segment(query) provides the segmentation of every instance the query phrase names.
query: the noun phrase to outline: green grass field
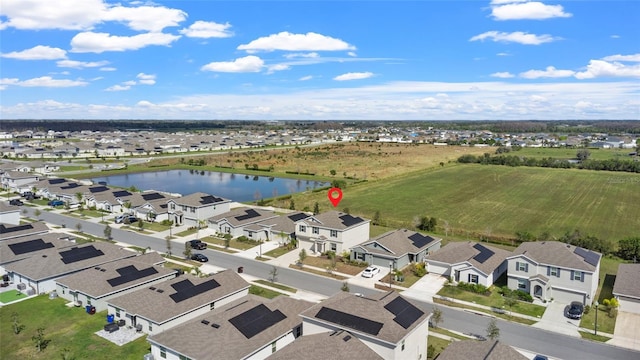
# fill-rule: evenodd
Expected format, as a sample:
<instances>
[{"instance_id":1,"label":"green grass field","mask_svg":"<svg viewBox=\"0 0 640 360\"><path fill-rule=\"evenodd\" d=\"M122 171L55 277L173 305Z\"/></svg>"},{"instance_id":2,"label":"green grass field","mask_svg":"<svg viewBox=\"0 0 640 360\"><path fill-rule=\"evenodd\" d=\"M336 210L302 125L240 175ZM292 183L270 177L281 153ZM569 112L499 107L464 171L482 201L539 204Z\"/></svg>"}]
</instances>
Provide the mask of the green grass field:
<instances>
[{"instance_id":1,"label":"green grass field","mask_svg":"<svg viewBox=\"0 0 640 360\"><path fill-rule=\"evenodd\" d=\"M526 147L517 151L513 151L507 154L512 155L536 158L546 158L550 157L560 159L576 159L577 152L583 149L557 148L526 148ZM619 159L631 159L628 154L636 149L597 149L587 149L590 153L590 159L598 160Z\"/></svg>"},{"instance_id":2,"label":"green grass field","mask_svg":"<svg viewBox=\"0 0 640 360\"><path fill-rule=\"evenodd\" d=\"M5 303L5 304L26 297L26 295L25 295L20 292L16 290L8 290L10 291L1 292L0 295L0 302Z\"/></svg>"},{"instance_id":3,"label":"green grass field","mask_svg":"<svg viewBox=\"0 0 640 360\"><path fill-rule=\"evenodd\" d=\"M520 167L492 166L470 164L466 165L448 165L444 167L415 172L383 181L359 184L346 188L339 209L349 208L351 213L371 218L376 211L380 211L382 224L392 227L411 227L415 216L432 216L438 219L438 232L443 233L445 223L459 235L472 234L513 237L516 231L528 231L535 235L547 232L556 237L578 228L582 233L616 241L625 237L637 235L637 230L640 226L640 175L631 173ZM312 206L318 200L322 212L332 208L325 194L305 193L293 196L297 207Z\"/></svg>"}]
</instances>

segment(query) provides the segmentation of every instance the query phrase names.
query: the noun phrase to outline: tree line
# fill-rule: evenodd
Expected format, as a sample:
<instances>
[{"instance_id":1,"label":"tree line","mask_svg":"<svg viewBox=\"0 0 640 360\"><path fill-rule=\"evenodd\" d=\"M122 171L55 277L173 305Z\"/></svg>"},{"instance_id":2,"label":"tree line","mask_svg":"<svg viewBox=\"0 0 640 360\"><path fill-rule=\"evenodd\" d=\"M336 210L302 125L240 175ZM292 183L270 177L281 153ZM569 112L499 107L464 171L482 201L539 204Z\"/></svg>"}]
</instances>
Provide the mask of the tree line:
<instances>
[{"instance_id":1,"label":"tree line","mask_svg":"<svg viewBox=\"0 0 640 360\"><path fill-rule=\"evenodd\" d=\"M565 159L560 159L549 157L539 158L523 157L515 155L506 155L502 154L493 156L486 152L483 156L477 156L469 154L461 156L456 161L460 163L473 163L485 165L499 165L516 167L519 166L538 167L553 168L563 168L567 169L571 168L580 169L602 171L616 171L640 173L640 161L636 161L628 159L610 159L602 160L586 159L579 162L571 162Z\"/></svg>"}]
</instances>

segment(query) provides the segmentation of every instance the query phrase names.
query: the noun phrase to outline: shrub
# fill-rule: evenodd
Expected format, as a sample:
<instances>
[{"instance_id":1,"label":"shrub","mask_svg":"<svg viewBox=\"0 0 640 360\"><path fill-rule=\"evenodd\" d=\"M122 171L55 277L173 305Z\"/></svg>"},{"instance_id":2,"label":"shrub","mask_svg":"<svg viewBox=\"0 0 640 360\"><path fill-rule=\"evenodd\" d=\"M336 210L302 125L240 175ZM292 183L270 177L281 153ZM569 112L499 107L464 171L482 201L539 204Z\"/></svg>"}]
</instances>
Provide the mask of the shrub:
<instances>
[{"instance_id":1,"label":"shrub","mask_svg":"<svg viewBox=\"0 0 640 360\"><path fill-rule=\"evenodd\" d=\"M413 266L412 271L416 277L423 277L427 272L425 266L425 264L421 262L417 263L414 263Z\"/></svg>"},{"instance_id":2,"label":"shrub","mask_svg":"<svg viewBox=\"0 0 640 360\"><path fill-rule=\"evenodd\" d=\"M583 312L585 315L589 314L591 307L589 305L585 305L584 308Z\"/></svg>"},{"instance_id":3,"label":"shrub","mask_svg":"<svg viewBox=\"0 0 640 360\"><path fill-rule=\"evenodd\" d=\"M474 293L487 295L488 293L488 289L484 285L471 283L459 282L458 287L466 291L472 292Z\"/></svg>"}]
</instances>

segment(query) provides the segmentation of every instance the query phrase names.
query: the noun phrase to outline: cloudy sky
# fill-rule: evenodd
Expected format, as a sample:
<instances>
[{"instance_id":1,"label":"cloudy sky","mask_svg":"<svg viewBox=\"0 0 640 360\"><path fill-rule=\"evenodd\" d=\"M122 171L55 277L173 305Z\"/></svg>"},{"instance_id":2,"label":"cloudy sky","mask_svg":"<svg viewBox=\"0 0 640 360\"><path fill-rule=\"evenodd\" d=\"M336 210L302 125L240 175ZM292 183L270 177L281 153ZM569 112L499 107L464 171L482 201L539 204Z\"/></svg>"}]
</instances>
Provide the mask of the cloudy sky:
<instances>
[{"instance_id":1,"label":"cloudy sky","mask_svg":"<svg viewBox=\"0 0 640 360\"><path fill-rule=\"evenodd\" d=\"M640 119L640 1L537 1L533 0L425 1L144 1L67 0L3 0L0 9L0 119L32 118L59 119L407 119L443 120L508 119Z\"/></svg>"}]
</instances>

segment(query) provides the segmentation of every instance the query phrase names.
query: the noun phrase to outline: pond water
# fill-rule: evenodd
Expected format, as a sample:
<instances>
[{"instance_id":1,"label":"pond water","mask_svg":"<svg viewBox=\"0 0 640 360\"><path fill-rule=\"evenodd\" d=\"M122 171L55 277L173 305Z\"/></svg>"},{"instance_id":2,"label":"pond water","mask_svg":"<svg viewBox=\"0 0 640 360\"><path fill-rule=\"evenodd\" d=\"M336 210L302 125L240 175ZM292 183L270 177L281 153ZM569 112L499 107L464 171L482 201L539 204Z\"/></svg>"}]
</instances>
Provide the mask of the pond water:
<instances>
[{"instance_id":1,"label":"pond water","mask_svg":"<svg viewBox=\"0 0 640 360\"><path fill-rule=\"evenodd\" d=\"M245 202L300 192L329 185L329 183L323 182L238 174L225 173L209 171L187 170L170 170L164 171L116 175L91 178L95 182L105 182L109 185L127 188L133 186L142 190L155 190L186 195L196 192L202 192L241 202Z\"/></svg>"}]
</instances>

